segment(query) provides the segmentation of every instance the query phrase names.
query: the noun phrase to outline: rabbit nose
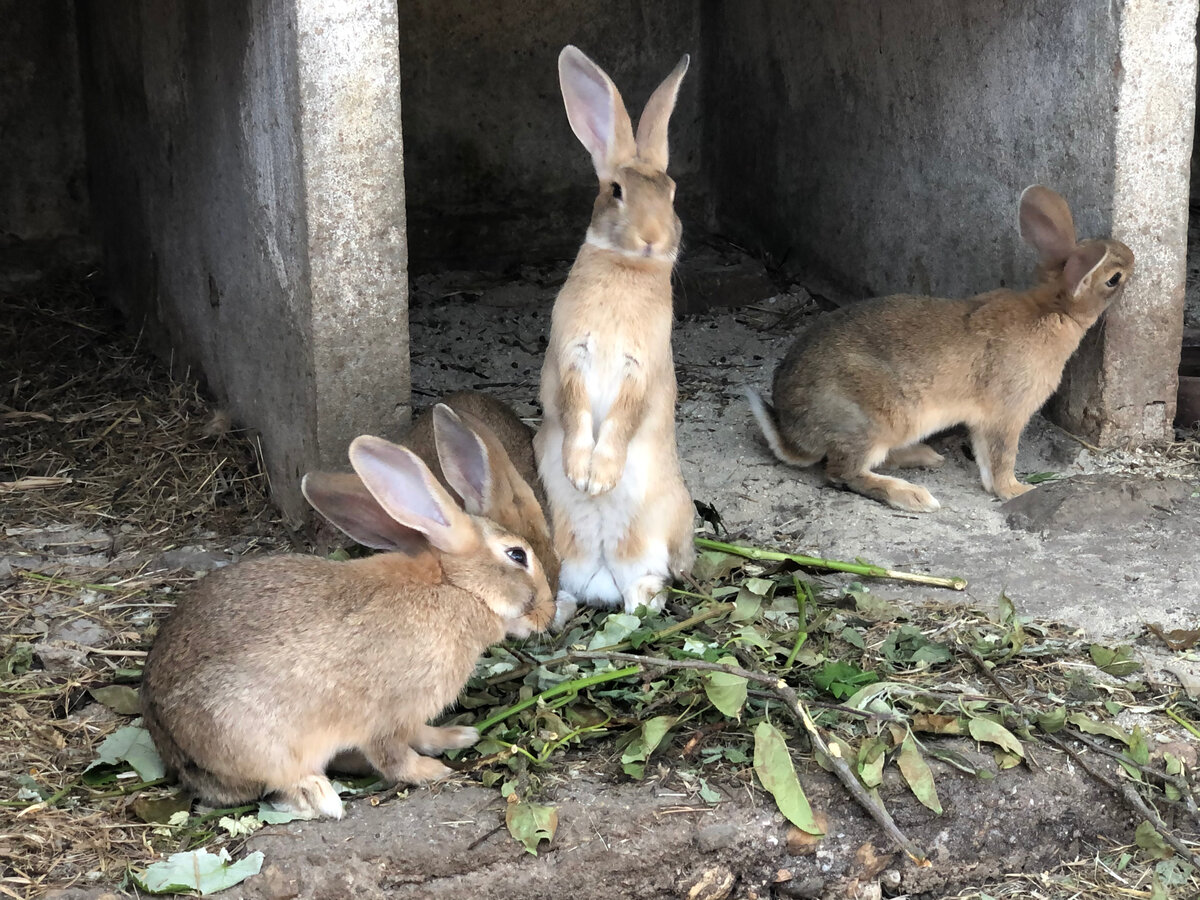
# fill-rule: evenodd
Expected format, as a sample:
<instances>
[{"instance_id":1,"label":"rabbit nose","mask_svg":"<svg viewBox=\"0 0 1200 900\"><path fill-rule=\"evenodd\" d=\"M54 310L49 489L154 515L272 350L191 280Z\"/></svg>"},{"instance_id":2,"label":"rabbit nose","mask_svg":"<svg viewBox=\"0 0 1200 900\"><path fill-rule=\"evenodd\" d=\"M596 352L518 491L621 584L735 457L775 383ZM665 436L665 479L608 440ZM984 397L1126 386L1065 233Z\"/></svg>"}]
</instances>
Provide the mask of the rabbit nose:
<instances>
[{"instance_id":1,"label":"rabbit nose","mask_svg":"<svg viewBox=\"0 0 1200 900\"><path fill-rule=\"evenodd\" d=\"M652 256L654 248L653 242L647 241L644 246L642 255L646 257Z\"/></svg>"}]
</instances>

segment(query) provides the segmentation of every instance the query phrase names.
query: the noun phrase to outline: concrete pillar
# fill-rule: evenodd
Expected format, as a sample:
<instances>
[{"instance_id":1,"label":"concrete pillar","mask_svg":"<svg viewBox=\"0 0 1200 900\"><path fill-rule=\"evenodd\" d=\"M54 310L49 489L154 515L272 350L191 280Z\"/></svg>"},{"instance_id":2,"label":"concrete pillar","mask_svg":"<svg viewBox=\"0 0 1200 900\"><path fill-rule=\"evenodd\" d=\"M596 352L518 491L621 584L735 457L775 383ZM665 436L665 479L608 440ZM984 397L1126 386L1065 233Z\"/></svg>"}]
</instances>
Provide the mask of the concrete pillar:
<instances>
[{"instance_id":1,"label":"concrete pillar","mask_svg":"<svg viewBox=\"0 0 1200 900\"><path fill-rule=\"evenodd\" d=\"M95 218L116 296L137 321L144 318L151 343L179 369L198 371L238 424L260 431L274 495L286 514L303 513L297 480L310 467L344 467L348 440L364 431L391 432L407 418L409 397L405 228L396 5L382 0L220 0L201 4L133 0L78 4L90 182Z\"/></svg>"},{"instance_id":2,"label":"concrete pillar","mask_svg":"<svg viewBox=\"0 0 1200 900\"><path fill-rule=\"evenodd\" d=\"M1071 362L1050 411L1063 425L1104 445L1170 437L1175 413L1185 294L1191 157L1196 99L1196 0L1128 0L1116 5L1119 52L1111 67L1117 90L1113 124L1113 154L1112 231L1135 251L1138 267L1120 303L1109 311L1102 328L1094 329Z\"/></svg>"},{"instance_id":3,"label":"concrete pillar","mask_svg":"<svg viewBox=\"0 0 1200 900\"><path fill-rule=\"evenodd\" d=\"M1104 443L1167 436L1173 415L1183 299L1189 156L1195 97L1195 0L1119 0L1109 3L1062 0L815 0L802 4L749 0L736 4L702 0L708 66L703 75L708 119L708 151L720 230L743 243L838 283L854 296L909 292L955 296L1031 282L1035 259L1016 233L1016 205L1021 189L1033 182L1047 183L1069 198L1081 236L1116 235L1138 255L1138 271L1121 304L1076 357L1051 412L1070 429Z\"/></svg>"}]
</instances>

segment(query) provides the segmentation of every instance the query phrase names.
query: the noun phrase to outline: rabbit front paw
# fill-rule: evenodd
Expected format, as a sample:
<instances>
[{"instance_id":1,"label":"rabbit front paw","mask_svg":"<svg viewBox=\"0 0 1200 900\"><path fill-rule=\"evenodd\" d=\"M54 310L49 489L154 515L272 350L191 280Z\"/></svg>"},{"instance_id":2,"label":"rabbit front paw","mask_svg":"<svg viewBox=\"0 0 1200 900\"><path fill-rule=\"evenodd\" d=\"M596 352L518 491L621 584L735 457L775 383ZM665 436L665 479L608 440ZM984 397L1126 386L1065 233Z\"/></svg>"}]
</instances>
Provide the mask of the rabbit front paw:
<instances>
[{"instance_id":1,"label":"rabbit front paw","mask_svg":"<svg viewBox=\"0 0 1200 900\"><path fill-rule=\"evenodd\" d=\"M592 454L590 465L590 476L586 491L593 496L611 491L615 487L623 472L625 460L623 454L605 453L599 449Z\"/></svg>"},{"instance_id":2,"label":"rabbit front paw","mask_svg":"<svg viewBox=\"0 0 1200 900\"><path fill-rule=\"evenodd\" d=\"M1035 485L1024 484L1014 479L1007 483L999 484L995 486L995 494L1002 500L1008 500L1024 494L1034 489Z\"/></svg>"}]
</instances>

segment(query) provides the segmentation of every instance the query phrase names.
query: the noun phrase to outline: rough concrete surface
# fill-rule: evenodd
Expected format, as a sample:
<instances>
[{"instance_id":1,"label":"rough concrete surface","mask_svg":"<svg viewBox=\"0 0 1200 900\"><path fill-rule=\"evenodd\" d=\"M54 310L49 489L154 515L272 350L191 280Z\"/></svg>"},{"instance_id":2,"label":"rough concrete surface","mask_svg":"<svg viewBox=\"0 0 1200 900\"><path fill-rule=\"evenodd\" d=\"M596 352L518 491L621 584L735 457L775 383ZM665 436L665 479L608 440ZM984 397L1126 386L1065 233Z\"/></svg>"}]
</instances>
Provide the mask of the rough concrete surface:
<instances>
[{"instance_id":1,"label":"rough concrete surface","mask_svg":"<svg viewBox=\"0 0 1200 900\"><path fill-rule=\"evenodd\" d=\"M531 3L521 0L496 0L484 4L463 0L400 0L400 61L403 83L410 254L416 266L430 262L476 267L534 260L573 253L590 213L597 187L589 156L571 132L564 110L557 79L557 55L565 43L576 43L614 79L635 122L648 96L685 51L692 54L691 72L684 81L671 124L672 173L689 208L704 209L702 109L700 75L706 63L700 41L700 5L692 0L645 3L611 0L601 7L559 0Z\"/></svg>"},{"instance_id":2,"label":"rough concrete surface","mask_svg":"<svg viewBox=\"0 0 1200 900\"><path fill-rule=\"evenodd\" d=\"M91 193L115 298L137 323L145 317L149 342L178 367L202 371L210 389L239 422L261 432L270 476L279 503L290 514L304 509L297 486L300 472L342 459L347 441L375 421L402 421L407 415L406 273L395 6L381 2L332 4L295 0L177 5L125 0L119 3L78 6Z\"/></svg>"},{"instance_id":3,"label":"rough concrete surface","mask_svg":"<svg viewBox=\"0 0 1200 900\"><path fill-rule=\"evenodd\" d=\"M18 0L0 0L0 119L0 239L10 235L25 240L84 234L89 228L83 127L74 5L68 0L29 3Z\"/></svg>"}]
</instances>

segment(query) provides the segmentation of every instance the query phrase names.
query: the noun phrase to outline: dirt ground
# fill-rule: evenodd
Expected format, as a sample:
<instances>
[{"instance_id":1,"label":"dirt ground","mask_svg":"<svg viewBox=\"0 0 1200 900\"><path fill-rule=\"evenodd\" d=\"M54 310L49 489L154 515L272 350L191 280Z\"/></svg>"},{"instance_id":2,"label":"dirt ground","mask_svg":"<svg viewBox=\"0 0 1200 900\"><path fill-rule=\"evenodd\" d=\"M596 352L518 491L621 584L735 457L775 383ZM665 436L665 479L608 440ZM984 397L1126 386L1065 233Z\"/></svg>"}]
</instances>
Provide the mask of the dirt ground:
<instances>
[{"instance_id":1,"label":"dirt ground","mask_svg":"<svg viewBox=\"0 0 1200 900\"><path fill-rule=\"evenodd\" d=\"M706 806L667 760L643 783L617 778L603 752L576 756L544 785L545 796L559 807L559 835L536 859L507 837L500 797L467 779L380 803L350 802L345 821L268 826L245 844L266 854L264 872L229 892L246 898L402 897L557 898L570 896L723 898L727 897L958 896L1014 873L1038 873L1130 843L1134 819L1113 794L1078 773L1064 756L1041 753L1033 766L1007 770L986 782L933 761L946 812L940 818L910 802L893 807L899 825L930 852L931 865L917 868L896 855L877 861L887 842L832 777L813 766L803 777L814 807L829 819L829 835L817 848L789 845L787 824L750 780L731 777L719 785L724 802ZM776 463L757 434L742 394L746 386L768 389L773 366L798 328L823 305L800 288L779 293L748 262L728 279L729 297L753 302L680 320L675 333L680 451L692 496L716 509L730 535L824 557L863 559L893 568L966 577L964 594L886 583L873 590L904 605L934 601L992 609L1004 591L1022 615L1059 621L1095 640L1131 642L1152 679L1178 685L1168 666L1200 679L1196 653L1171 655L1146 638L1144 623L1200 628L1200 452L1195 444L1120 452L1096 451L1038 418L1023 439L1017 472L1061 475L1014 502L1001 504L983 492L961 435L950 433L934 443L948 458L942 470L912 474L942 502L942 510L926 516L905 514L823 484L819 470L794 471ZM561 269L529 269L503 279L458 272L417 280L411 314L414 402L419 405L455 388L487 389L534 417L538 371ZM57 518L50 503L39 528L7 529L0 555L0 589L13 568L61 572L100 581L120 557L120 524ZM186 534L132 546L183 578L259 548L287 546L287 531L263 518L236 534L221 534L197 521ZM47 646L55 639L67 668L96 662L87 652L119 637L100 617L46 605L36 611ZM97 873L84 873L81 884L53 896L83 900L113 890ZM66 717L77 725L108 712L84 699ZM880 792L885 800L905 790L891 769ZM1161 739L1197 742L1181 730L1161 734ZM962 742L959 751L984 759L973 742ZM18 766L7 753L5 785ZM9 820L0 843L22 825Z\"/></svg>"}]
</instances>

